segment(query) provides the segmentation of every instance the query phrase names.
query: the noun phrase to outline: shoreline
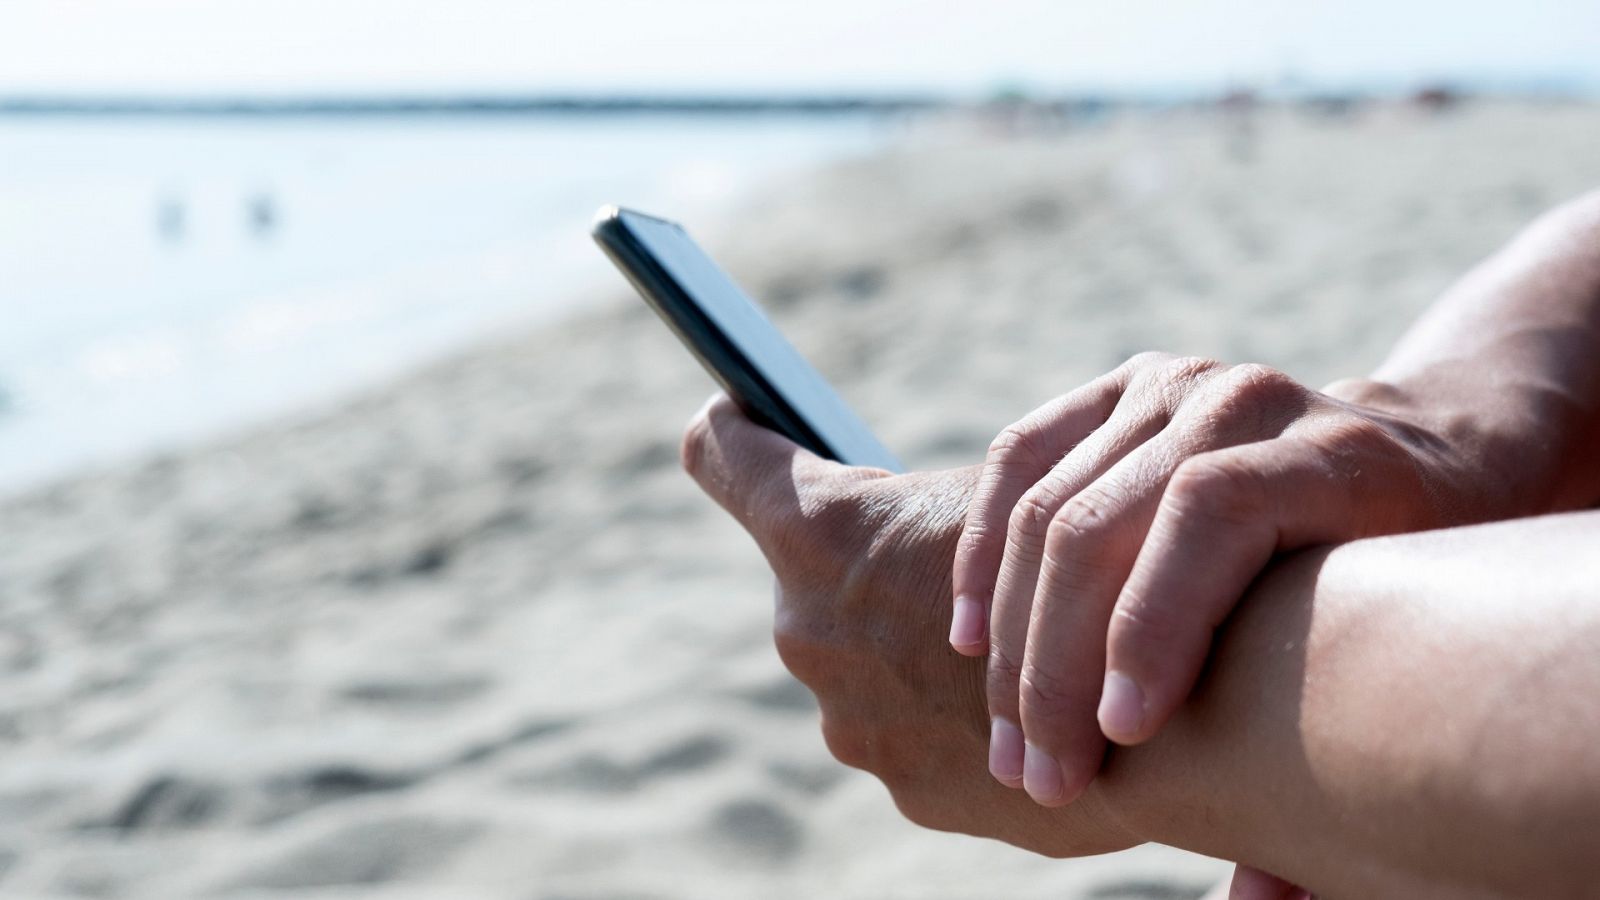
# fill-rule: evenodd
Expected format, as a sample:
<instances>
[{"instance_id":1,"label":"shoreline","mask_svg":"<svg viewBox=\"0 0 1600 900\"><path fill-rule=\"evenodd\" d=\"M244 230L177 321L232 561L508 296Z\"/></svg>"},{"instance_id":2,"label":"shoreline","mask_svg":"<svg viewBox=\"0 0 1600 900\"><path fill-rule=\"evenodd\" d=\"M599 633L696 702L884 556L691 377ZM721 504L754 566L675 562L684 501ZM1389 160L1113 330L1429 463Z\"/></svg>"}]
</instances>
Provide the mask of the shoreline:
<instances>
[{"instance_id":1,"label":"shoreline","mask_svg":"<svg viewBox=\"0 0 1600 900\"><path fill-rule=\"evenodd\" d=\"M170 453L338 403L496 336L522 332L560 318L619 281L586 236L595 206L616 199L713 224L743 193L817 163L879 147L887 138L867 125L678 123L559 126L462 122L384 127L320 119L262 132L233 120L196 126L172 119L122 126L128 120L15 123L0 120L0 152L19 166L0 187L20 208L74 172L53 162L64 154L83 172L92 163L104 189L55 217L42 214L11 252L0 300L35 309L0 340L0 381L14 403L0 413L0 494L153 453ZM386 186L382 179L424 177L435 167L448 173L434 190ZM252 204L269 203L274 220L265 233L236 218ZM159 170L188 165L206 173L177 186L158 178ZM55 257L96 257L97 266L64 268ZM154 230L156 213L178 221L176 234ZM559 183L541 173L555 164L569 167Z\"/></svg>"}]
</instances>

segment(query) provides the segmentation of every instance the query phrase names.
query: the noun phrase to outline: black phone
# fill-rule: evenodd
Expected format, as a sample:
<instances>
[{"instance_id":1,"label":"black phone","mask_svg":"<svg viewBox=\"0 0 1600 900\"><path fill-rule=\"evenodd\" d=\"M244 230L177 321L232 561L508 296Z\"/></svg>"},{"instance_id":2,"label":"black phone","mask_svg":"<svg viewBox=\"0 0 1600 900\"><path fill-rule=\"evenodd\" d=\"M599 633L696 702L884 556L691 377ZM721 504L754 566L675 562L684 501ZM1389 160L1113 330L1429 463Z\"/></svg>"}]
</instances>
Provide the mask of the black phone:
<instances>
[{"instance_id":1,"label":"black phone","mask_svg":"<svg viewBox=\"0 0 1600 900\"><path fill-rule=\"evenodd\" d=\"M900 464L798 351L788 342L753 301L710 258L677 223L609 205L598 213L591 232L597 243L672 330L752 420L781 433L820 456L849 464L901 471Z\"/></svg>"}]
</instances>

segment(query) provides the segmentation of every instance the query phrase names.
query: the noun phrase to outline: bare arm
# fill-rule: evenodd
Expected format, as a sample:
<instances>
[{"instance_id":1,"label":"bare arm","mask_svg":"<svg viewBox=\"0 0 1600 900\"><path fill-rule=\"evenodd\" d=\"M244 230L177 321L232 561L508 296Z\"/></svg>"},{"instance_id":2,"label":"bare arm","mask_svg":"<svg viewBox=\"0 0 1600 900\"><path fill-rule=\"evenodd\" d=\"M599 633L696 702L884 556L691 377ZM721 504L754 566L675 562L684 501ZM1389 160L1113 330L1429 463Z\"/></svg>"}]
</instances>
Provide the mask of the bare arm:
<instances>
[{"instance_id":1,"label":"bare arm","mask_svg":"<svg viewBox=\"0 0 1600 900\"><path fill-rule=\"evenodd\" d=\"M1436 410L1446 417L1445 429L1460 447L1476 448L1486 468L1500 474L1504 489L1518 498L1506 505L1530 513L1591 507L1600 501L1600 190L1555 208L1528 227L1517 239L1468 274L1417 321L1372 378L1407 403ZM1370 394L1370 386L1347 382L1329 389L1353 399Z\"/></svg>"},{"instance_id":2,"label":"bare arm","mask_svg":"<svg viewBox=\"0 0 1600 900\"><path fill-rule=\"evenodd\" d=\"M1109 739L1128 746L1151 738L1186 699L1204 663L1215 629L1274 555L1307 547L1595 506L1600 499L1600 192L1552 210L1447 292L1371 378L1344 380L1317 392L1263 366L1145 353L1029 414L1002 432L991 446L954 559L950 643L960 653L987 657L992 774L1049 807L1070 803L1095 776Z\"/></svg>"},{"instance_id":3,"label":"bare arm","mask_svg":"<svg viewBox=\"0 0 1600 900\"><path fill-rule=\"evenodd\" d=\"M684 458L705 488L747 526L779 574L779 652L821 699L830 749L883 779L906 815L931 827L991 835L1049 854L1075 856L1153 839L1243 861L1334 896L1556 896L1578 894L1600 876L1585 851L1600 844L1600 718L1586 701L1600 692L1600 547L1600 517L1582 516L1359 542L1272 566L1231 619L1194 699L1148 746L1115 750L1106 772L1069 806L1044 810L987 778L981 763L989 747L982 664L938 653L936 598L951 586L934 575L949 564L978 475L973 470L891 478L823 463L747 423L724 401L691 426ZM1415 326L1373 378L1337 383L1326 392L1380 418L1412 423L1418 459L1448 459L1417 506L1437 515L1390 531L1594 506L1600 499L1600 197L1599 192L1550 213L1457 285ZM1354 459L1337 439L1345 466L1327 469L1392 501L1406 478L1374 479L1382 454ZM1278 491L1292 507L1339 509L1344 483L1312 477L1325 494ZM1174 569L1182 586L1217 569L1216 557L1203 555ZM1223 392L1232 410L1255 405Z\"/></svg>"},{"instance_id":4,"label":"bare arm","mask_svg":"<svg viewBox=\"0 0 1600 900\"><path fill-rule=\"evenodd\" d=\"M1085 855L1154 840L1248 863L1331 897L1579 896L1600 879L1600 704L1600 512L1361 541L1293 557L1268 569L1229 621L1194 697L1156 738L1138 747L1115 749L1105 772L1072 804L1047 809L988 777L983 660L959 656L941 640L951 561L978 469L894 476L825 462L746 420L725 397L701 412L685 437L684 462L703 488L750 531L779 578L775 634L784 663L819 697L827 745L840 759L880 777L905 815L924 826L994 837L1053 856Z\"/></svg>"},{"instance_id":5,"label":"bare arm","mask_svg":"<svg viewBox=\"0 0 1600 900\"><path fill-rule=\"evenodd\" d=\"M1194 697L1153 741L1112 753L1106 771L1070 806L1046 809L989 778L983 661L956 655L942 640L942 615L961 518L979 476L975 468L897 476L825 462L748 421L724 398L698 415L685 439L685 463L705 490L745 525L779 575L777 646L787 666L817 694L833 754L882 778L904 814L925 826L998 838L1051 855L1084 855L1155 840L1257 866L1330 897L1561 897L1592 889L1600 870L1600 683L1600 511L1382 538L1301 554L1270 567L1229 621Z\"/></svg>"},{"instance_id":6,"label":"bare arm","mask_svg":"<svg viewBox=\"0 0 1600 900\"><path fill-rule=\"evenodd\" d=\"M1363 541L1291 559L1274 567L1250 593L1219 640L1215 658L1193 699L1157 739L1140 748L1117 751L1101 780L1130 830L1145 838L1250 863L1332 897L1584 896L1596 889L1600 862L1600 657L1600 514L1586 513Z\"/></svg>"}]
</instances>

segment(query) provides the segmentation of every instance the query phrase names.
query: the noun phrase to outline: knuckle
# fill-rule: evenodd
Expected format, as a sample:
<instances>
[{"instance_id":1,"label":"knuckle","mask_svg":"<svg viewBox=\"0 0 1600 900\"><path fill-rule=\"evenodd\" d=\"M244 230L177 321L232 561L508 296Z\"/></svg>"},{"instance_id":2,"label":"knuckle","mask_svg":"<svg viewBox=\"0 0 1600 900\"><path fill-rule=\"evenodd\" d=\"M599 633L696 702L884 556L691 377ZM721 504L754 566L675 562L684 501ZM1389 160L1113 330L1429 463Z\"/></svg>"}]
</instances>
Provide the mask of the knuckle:
<instances>
[{"instance_id":1,"label":"knuckle","mask_svg":"<svg viewBox=\"0 0 1600 900\"><path fill-rule=\"evenodd\" d=\"M1125 597L1115 610L1108 641L1122 652L1144 647L1171 647L1180 639L1184 631L1184 619L1179 610L1171 605L1152 602L1142 598Z\"/></svg>"},{"instance_id":2,"label":"knuckle","mask_svg":"<svg viewBox=\"0 0 1600 900\"><path fill-rule=\"evenodd\" d=\"M1021 665L1011 653L997 644L992 647L988 658L986 679L992 713L997 713L1010 705L1009 701L1015 700L1022 671ZM1004 701L1004 706L997 706L997 701Z\"/></svg>"},{"instance_id":3,"label":"knuckle","mask_svg":"<svg viewBox=\"0 0 1600 900\"><path fill-rule=\"evenodd\" d=\"M923 778L894 781L879 775L889 791L891 798L900 814L917 826L940 831L969 831L972 826L969 811L963 808L956 794L945 787Z\"/></svg>"},{"instance_id":4,"label":"knuckle","mask_svg":"<svg viewBox=\"0 0 1600 900\"><path fill-rule=\"evenodd\" d=\"M1041 430L1032 422L1024 420L1005 427L992 441L987 452L987 465L1001 469L1007 469L1017 465L1042 465L1046 460L1046 452L1040 444Z\"/></svg>"},{"instance_id":5,"label":"knuckle","mask_svg":"<svg viewBox=\"0 0 1600 900\"><path fill-rule=\"evenodd\" d=\"M991 512L969 514L962 523L952 569L957 589L962 590L971 588L974 582L987 582L991 591L996 579L1006 538L1004 527L995 527Z\"/></svg>"},{"instance_id":6,"label":"knuckle","mask_svg":"<svg viewBox=\"0 0 1600 900\"><path fill-rule=\"evenodd\" d=\"M1395 445L1395 436L1382 424L1372 419L1357 415L1340 416L1339 421L1328 429L1324 441L1335 456L1355 455L1373 451L1387 450Z\"/></svg>"},{"instance_id":7,"label":"knuckle","mask_svg":"<svg viewBox=\"0 0 1600 900\"><path fill-rule=\"evenodd\" d=\"M1322 393L1328 396L1347 403L1366 404L1395 399L1401 396L1401 392L1391 385L1368 378L1354 377L1347 377L1332 382L1322 388Z\"/></svg>"},{"instance_id":8,"label":"knuckle","mask_svg":"<svg viewBox=\"0 0 1600 900\"><path fill-rule=\"evenodd\" d=\"M1084 541L1103 535L1112 525L1115 514L1115 504L1099 490L1091 488L1077 494L1064 504L1051 522L1046 544L1051 553L1066 550Z\"/></svg>"},{"instance_id":9,"label":"knuckle","mask_svg":"<svg viewBox=\"0 0 1600 900\"><path fill-rule=\"evenodd\" d=\"M1293 380L1286 374L1281 371L1265 364L1250 362L1232 366L1226 374L1230 377L1236 378L1245 383L1283 383L1294 384Z\"/></svg>"},{"instance_id":10,"label":"knuckle","mask_svg":"<svg viewBox=\"0 0 1600 900\"><path fill-rule=\"evenodd\" d=\"M790 588L780 584L776 591L772 631L772 639L780 661L800 682L821 697L836 688L844 675L859 672L859 663L852 660L848 633L840 628L842 617L840 592L832 585Z\"/></svg>"},{"instance_id":11,"label":"knuckle","mask_svg":"<svg viewBox=\"0 0 1600 900\"><path fill-rule=\"evenodd\" d=\"M932 800L923 792L897 788L886 783L890 790L891 797L899 813L913 824L923 828L942 831L954 830L955 822L950 810L946 805Z\"/></svg>"},{"instance_id":12,"label":"knuckle","mask_svg":"<svg viewBox=\"0 0 1600 900\"><path fill-rule=\"evenodd\" d=\"M1159 381L1170 386L1184 387L1191 384L1207 373L1219 368L1222 364L1212 359L1193 356L1172 357L1159 368Z\"/></svg>"},{"instance_id":13,"label":"knuckle","mask_svg":"<svg viewBox=\"0 0 1600 900\"><path fill-rule=\"evenodd\" d=\"M697 479L701 475L704 461L711 438L711 423L708 409L702 409L693 416L685 427L679 447L680 463L686 472Z\"/></svg>"},{"instance_id":14,"label":"knuckle","mask_svg":"<svg viewBox=\"0 0 1600 900\"><path fill-rule=\"evenodd\" d=\"M1213 360L1192 356L1168 356L1134 372L1129 383L1129 392L1143 398L1144 404L1160 409L1173 410L1189 394L1204 375L1222 364Z\"/></svg>"},{"instance_id":15,"label":"knuckle","mask_svg":"<svg viewBox=\"0 0 1600 900\"><path fill-rule=\"evenodd\" d=\"M822 716L821 730L825 745L832 756L839 762L850 767L870 771L872 765L871 742L869 738L861 729L842 724L837 717L826 715Z\"/></svg>"},{"instance_id":16,"label":"knuckle","mask_svg":"<svg viewBox=\"0 0 1600 900\"><path fill-rule=\"evenodd\" d=\"M992 541L1003 540L1004 531L995 527L993 510L970 509L961 524L961 535L958 546L958 555L969 555L978 551Z\"/></svg>"},{"instance_id":17,"label":"knuckle","mask_svg":"<svg viewBox=\"0 0 1600 900\"><path fill-rule=\"evenodd\" d=\"M801 617L792 607L780 607L775 619L773 638L775 648L781 662L803 684L813 686L826 670L826 664L821 649L811 635L808 627L800 621Z\"/></svg>"},{"instance_id":18,"label":"knuckle","mask_svg":"<svg viewBox=\"0 0 1600 900\"><path fill-rule=\"evenodd\" d=\"M1159 368L1175 358L1173 354L1161 351L1145 351L1134 354L1123 364L1122 368L1135 371L1146 371Z\"/></svg>"},{"instance_id":19,"label":"knuckle","mask_svg":"<svg viewBox=\"0 0 1600 900\"><path fill-rule=\"evenodd\" d=\"M987 521L976 515L968 515L962 526L961 534L958 540L954 566L955 577L959 582L964 565L968 570L977 568L982 550L997 538Z\"/></svg>"},{"instance_id":20,"label":"knuckle","mask_svg":"<svg viewBox=\"0 0 1600 900\"><path fill-rule=\"evenodd\" d=\"M1296 417L1303 413L1311 401L1311 392L1285 373L1264 365L1252 363L1229 367L1208 383L1193 407L1198 428L1204 434L1259 437L1278 434Z\"/></svg>"},{"instance_id":21,"label":"knuckle","mask_svg":"<svg viewBox=\"0 0 1600 900\"><path fill-rule=\"evenodd\" d=\"M1029 724L1057 722L1068 714L1076 697L1068 678L1031 662L1024 666L1019 683L1019 699L1025 726Z\"/></svg>"},{"instance_id":22,"label":"knuckle","mask_svg":"<svg viewBox=\"0 0 1600 900\"><path fill-rule=\"evenodd\" d=\"M1213 454L1204 454L1185 461L1176 470L1167 489L1167 500L1179 514L1198 515L1230 524L1247 525L1254 523L1264 511L1265 501L1258 474L1245 464Z\"/></svg>"},{"instance_id":23,"label":"knuckle","mask_svg":"<svg viewBox=\"0 0 1600 900\"><path fill-rule=\"evenodd\" d=\"M1398 489L1400 484L1423 489L1420 472L1413 462L1410 447L1426 446L1426 438L1410 435L1403 426L1397 432L1380 422L1357 415L1340 416L1318 429L1315 437L1307 440L1300 446L1314 458L1318 470L1331 479L1349 486L1361 483L1364 478L1373 479L1373 483L1388 483Z\"/></svg>"},{"instance_id":24,"label":"knuckle","mask_svg":"<svg viewBox=\"0 0 1600 900\"><path fill-rule=\"evenodd\" d=\"M1054 493L1045 487L1036 485L1025 493L1012 510L1008 523L1009 533L1019 539L1036 542L1045 538L1050 528L1058 506Z\"/></svg>"},{"instance_id":25,"label":"knuckle","mask_svg":"<svg viewBox=\"0 0 1600 900\"><path fill-rule=\"evenodd\" d=\"M1300 399L1306 392L1294 379L1281 371L1262 364L1249 363L1232 367L1220 376L1223 396L1234 400L1245 399L1253 401L1278 402Z\"/></svg>"}]
</instances>

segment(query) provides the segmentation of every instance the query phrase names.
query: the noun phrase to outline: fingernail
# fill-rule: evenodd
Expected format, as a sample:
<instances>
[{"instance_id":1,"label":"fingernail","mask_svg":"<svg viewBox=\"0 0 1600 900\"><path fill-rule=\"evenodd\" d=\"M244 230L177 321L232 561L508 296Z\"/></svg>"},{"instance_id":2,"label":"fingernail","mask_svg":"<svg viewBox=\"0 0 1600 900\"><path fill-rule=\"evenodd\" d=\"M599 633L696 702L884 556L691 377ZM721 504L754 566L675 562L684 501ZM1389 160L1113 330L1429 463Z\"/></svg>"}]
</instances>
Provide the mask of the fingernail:
<instances>
[{"instance_id":1,"label":"fingernail","mask_svg":"<svg viewBox=\"0 0 1600 900\"><path fill-rule=\"evenodd\" d=\"M1061 768L1055 759L1048 753L1029 743L1026 745L1023 780L1025 789L1031 798L1040 803L1054 804L1060 801L1064 788Z\"/></svg>"},{"instance_id":2,"label":"fingernail","mask_svg":"<svg viewBox=\"0 0 1600 900\"><path fill-rule=\"evenodd\" d=\"M1111 671L1106 674L1097 717L1103 732L1109 738L1116 741L1134 740L1143 722L1145 714L1143 693L1134 680L1120 672Z\"/></svg>"},{"instance_id":3,"label":"fingernail","mask_svg":"<svg viewBox=\"0 0 1600 900\"><path fill-rule=\"evenodd\" d=\"M1024 747L1023 734L1017 726L1001 717L993 717L991 725L991 736L989 752L989 771L994 778L1009 787L1018 787L1023 778L1024 770Z\"/></svg>"},{"instance_id":4,"label":"fingernail","mask_svg":"<svg viewBox=\"0 0 1600 900\"><path fill-rule=\"evenodd\" d=\"M955 600L949 640L952 645L960 648L982 644L985 638L986 627L983 604L971 597L962 595Z\"/></svg>"}]
</instances>

